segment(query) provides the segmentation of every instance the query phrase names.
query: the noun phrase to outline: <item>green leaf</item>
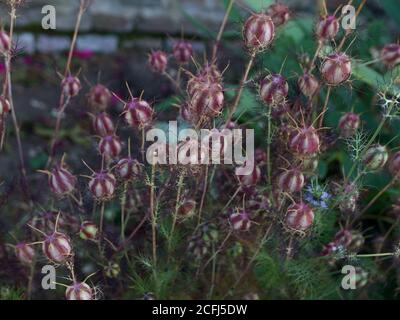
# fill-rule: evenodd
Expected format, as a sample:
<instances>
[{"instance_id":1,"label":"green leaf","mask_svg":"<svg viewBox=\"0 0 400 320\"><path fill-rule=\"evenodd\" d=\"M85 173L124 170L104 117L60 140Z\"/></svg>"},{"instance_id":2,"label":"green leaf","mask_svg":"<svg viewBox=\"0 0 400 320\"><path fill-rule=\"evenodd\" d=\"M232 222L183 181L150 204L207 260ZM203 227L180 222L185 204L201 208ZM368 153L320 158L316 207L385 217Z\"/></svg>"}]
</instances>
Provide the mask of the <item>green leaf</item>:
<instances>
[{"instance_id":1,"label":"green leaf","mask_svg":"<svg viewBox=\"0 0 400 320\"><path fill-rule=\"evenodd\" d=\"M244 3L248 5L251 9L257 12L259 12L261 11L272 4L275 1L271 0L245 0Z\"/></svg>"},{"instance_id":2,"label":"green leaf","mask_svg":"<svg viewBox=\"0 0 400 320\"><path fill-rule=\"evenodd\" d=\"M399 7L399 3L398 0L385 0L379 2L389 17L391 17L399 26L400 24L400 16L398 12Z\"/></svg>"}]
</instances>

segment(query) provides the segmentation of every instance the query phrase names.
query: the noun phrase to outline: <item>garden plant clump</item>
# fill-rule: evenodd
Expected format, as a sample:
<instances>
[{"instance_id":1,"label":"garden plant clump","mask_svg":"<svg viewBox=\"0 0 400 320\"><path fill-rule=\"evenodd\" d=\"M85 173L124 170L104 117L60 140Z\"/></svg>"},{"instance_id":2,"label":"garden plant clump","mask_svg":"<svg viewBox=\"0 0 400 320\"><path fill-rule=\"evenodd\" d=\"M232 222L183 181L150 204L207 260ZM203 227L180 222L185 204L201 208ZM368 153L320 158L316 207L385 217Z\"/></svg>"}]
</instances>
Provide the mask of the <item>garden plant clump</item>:
<instances>
[{"instance_id":1,"label":"garden plant clump","mask_svg":"<svg viewBox=\"0 0 400 320\"><path fill-rule=\"evenodd\" d=\"M145 94L147 89L125 82L125 92L116 92L101 82L91 83L85 77L86 70L75 66L76 39L90 2L81 0L76 25L67 59L58 65L52 80L59 82L54 121L50 135L43 141L46 159L40 168L29 166L24 146L24 134L19 125L19 115L14 107L13 66L19 58L18 45L14 32L21 1L7 0L10 22L0 30L0 50L5 66L0 104L2 154L15 150L13 180L1 184L0 299L56 299L81 300L104 299L374 299L395 298L399 292L400 142L398 126L400 111L400 45L383 24L362 19L367 9L365 0L354 1L356 29L343 28L347 13L318 1L318 19L303 18L282 1L261 7L248 5L251 1L226 1L226 14L217 33L213 33L205 52L198 52L190 40L183 37L168 47L152 49L141 71L169 81L174 92L163 102ZM148 134L153 128L165 128L170 120L178 121L178 129L209 130L217 143L221 163L156 163L148 160L158 157L173 158L172 149L166 148L150 154ZM255 150L252 158L231 165L223 162L228 144L223 133L232 130L253 129ZM76 106L84 110L80 125L91 142L79 156L68 150L65 135L69 110ZM208 152L209 144L196 145L190 140L176 141L178 160L195 158ZM232 66L224 62L223 48L234 48L244 60L242 76L231 81ZM56 290L43 289L43 266L54 266L55 278L48 281ZM237 175L237 168L251 163L252 170L247 175ZM342 273L343 266L349 266L353 273ZM174 141L160 141L170 146Z\"/></svg>"}]
</instances>

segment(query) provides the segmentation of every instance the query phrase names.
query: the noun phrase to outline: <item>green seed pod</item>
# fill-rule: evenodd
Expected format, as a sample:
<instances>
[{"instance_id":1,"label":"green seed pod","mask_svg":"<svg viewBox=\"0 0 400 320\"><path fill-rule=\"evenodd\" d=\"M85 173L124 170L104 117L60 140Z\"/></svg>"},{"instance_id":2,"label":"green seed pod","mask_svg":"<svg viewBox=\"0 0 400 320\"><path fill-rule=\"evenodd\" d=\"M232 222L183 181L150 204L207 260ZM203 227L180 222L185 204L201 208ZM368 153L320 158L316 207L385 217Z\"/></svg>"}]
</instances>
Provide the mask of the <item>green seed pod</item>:
<instances>
[{"instance_id":1,"label":"green seed pod","mask_svg":"<svg viewBox=\"0 0 400 320\"><path fill-rule=\"evenodd\" d=\"M120 266L116 263L114 262L110 262L104 269L105 275L109 278L117 278L120 273Z\"/></svg>"},{"instance_id":2,"label":"green seed pod","mask_svg":"<svg viewBox=\"0 0 400 320\"><path fill-rule=\"evenodd\" d=\"M386 147L384 146L378 145L374 145L369 148L366 152L363 158L363 161L367 169L374 171L381 169L384 167L388 159L388 152Z\"/></svg>"}]
</instances>

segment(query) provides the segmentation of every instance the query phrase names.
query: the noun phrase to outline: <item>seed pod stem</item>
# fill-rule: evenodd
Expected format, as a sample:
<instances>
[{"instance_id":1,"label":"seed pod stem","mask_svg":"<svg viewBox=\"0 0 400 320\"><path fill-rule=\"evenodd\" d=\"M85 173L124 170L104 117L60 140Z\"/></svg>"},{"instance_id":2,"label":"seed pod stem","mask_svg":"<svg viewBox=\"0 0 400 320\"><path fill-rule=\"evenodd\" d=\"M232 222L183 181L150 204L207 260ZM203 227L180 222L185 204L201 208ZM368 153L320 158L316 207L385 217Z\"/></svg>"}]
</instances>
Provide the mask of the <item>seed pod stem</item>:
<instances>
[{"instance_id":1,"label":"seed pod stem","mask_svg":"<svg viewBox=\"0 0 400 320\"><path fill-rule=\"evenodd\" d=\"M396 182L396 177L394 177L389 183L378 192L375 196L364 208L360 213L360 215L364 214L384 193Z\"/></svg>"},{"instance_id":2,"label":"seed pod stem","mask_svg":"<svg viewBox=\"0 0 400 320\"><path fill-rule=\"evenodd\" d=\"M220 42L222 38L223 33L227 23L229 16L234 4L235 0L230 0L227 6L226 12L220 27L213 49L212 57L211 61L215 61L216 56Z\"/></svg>"}]
</instances>

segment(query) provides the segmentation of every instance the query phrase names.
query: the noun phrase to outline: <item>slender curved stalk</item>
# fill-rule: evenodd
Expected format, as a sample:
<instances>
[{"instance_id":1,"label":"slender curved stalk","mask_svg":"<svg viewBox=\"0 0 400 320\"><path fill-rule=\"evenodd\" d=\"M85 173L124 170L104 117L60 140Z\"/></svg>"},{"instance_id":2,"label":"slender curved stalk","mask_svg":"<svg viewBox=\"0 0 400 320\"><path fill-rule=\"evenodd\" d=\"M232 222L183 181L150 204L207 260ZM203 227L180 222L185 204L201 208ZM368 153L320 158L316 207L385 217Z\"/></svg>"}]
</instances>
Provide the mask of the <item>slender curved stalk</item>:
<instances>
[{"instance_id":1,"label":"slender curved stalk","mask_svg":"<svg viewBox=\"0 0 400 320\"><path fill-rule=\"evenodd\" d=\"M227 23L229 16L234 4L235 0L230 0L227 7L225 14L217 36L216 41L213 47L212 60L210 61L214 61L216 57L219 45L221 41L223 33Z\"/></svg>"},{"instance_id":2,"label":"slender curved stalk","mask_svg":"<svg viewBox=\"0 0 400 320\"><path fill-rule=\"evenodd\" d=\"M383 188L378 192L375 196L364 208L361 212L360 215L361 215L367 211L384 193L396 182L396 177L395 177Z\"/></svg>"},{"instance_id":3,"label":"slender curved stalk","mask_svg":"<svg viewBox=\"0 0 400 320\"><path fill-rule=\"evenodd\" d=\"M180 204L181 193L183 185L184 178L185 174L182 172L179 177L178 184L178 188L176 198L175 210L174 212L172 225L171 230L169 237L168 244L168 251L170 251L171 247L172 238L175 230L175 226L177 221L178 211Z\"/></svg>"}]
</instances>

